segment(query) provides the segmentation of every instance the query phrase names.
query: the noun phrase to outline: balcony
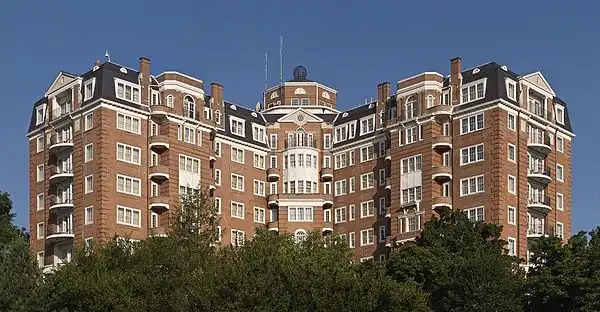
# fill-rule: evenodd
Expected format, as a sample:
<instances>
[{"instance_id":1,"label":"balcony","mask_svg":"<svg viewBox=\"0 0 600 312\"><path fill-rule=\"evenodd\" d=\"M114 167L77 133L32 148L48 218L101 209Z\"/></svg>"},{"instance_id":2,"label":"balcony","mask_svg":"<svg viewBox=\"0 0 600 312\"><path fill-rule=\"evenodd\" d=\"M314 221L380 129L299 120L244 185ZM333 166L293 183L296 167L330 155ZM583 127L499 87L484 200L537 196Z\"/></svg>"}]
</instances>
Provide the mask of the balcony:
<instances>
[{"instance_id":1,"label":"balcony","mask_svg":"<svg viewBox=\"0 0 600 312\"><path fill-rule=\"evenodd\" d=\"M432 179L436 180L436 181L441 183L446 182L452 179L452 167L448 166L436 166L432 168Z\"/></svg>"},{"instance_id":2,"label":"balcony","mask_svg":"<svg viewBox=\"0 0 600 312\"><path fill-rule=\"evenodd\" d=\"M70 165L64 166L59 166L53 166L51 170L52 174L49 179L51 183L58 183L71 179L73 179L74 176L73 171Z\"/></svg>"},{"instance_id":3,"label":"balcony","mask_svg":"<svg viewBox=\"0 0 600 312\"><path fill-rule=\"evenodd\" d=\"M304 147L311 148L317 148L317 142L315 139L309 140L305 138L300 140L294 139L289 139L285 141L285 149L294 148L306 148Z\"/></svg>"},{"instance_id":4,"label":"balcony","mask_svg":"<svg viewBox=\"0 0 600 312\"><path fill-rule=\"evenodd\" d=\"M440 153L442 153L446 152L451 149L452 149L452 138L451 136L443 135L437 135L439 136L434 136L432 139L432 148L436 151Z\"/></svg>"},{"instance_id":5,"label":"balcony","mask_svg":"<svg viewBox=\"0 0 600 312\"><path fill-rule=\"evenodd\" d=\"M323 208L331 208L333 205L333 195L331 194L324 194L322 195L323 199Z\"/></svg>"},{"instance_id":6,"label":"balcony","mask_svg":"<svg viewBox=\"0 0 600 312\"><path fill-rule=\"evenodd\" d=\"M532 150L542 154L546 156L547 155L551 152L550 141L550 139L548 135L544 133L540 133L536 134L532 133L529 133L528 140L528 148Z\"/></svg>"},{"instance_id":7,"label":"balcony","mask_svg":"<svg viewBox=\"0 0 600 312\"><path fill-rule=\"evenodd\" d=\"M159 151L163 151L164 150L169 149L169 140L168 136L164 135L154 135L149 138L149 148Z\"/></svg>"},{"instance_id":8,"label":"balcony","mask_svg":"<svg viewBox=\"0 0 600 312\"><path fill-rule=\"evenodd\" d=\"M396 244L404 244L410 242L412 242L420 235L421 231L413 231L409 232L406 232L398 234L394 239Z\"/></svg>"},{"instance_id":9,"label":"balcony","mask_svg":"<svg viewBox=\"0 0 600 312\"><path fill-rule=\"evenodd\" d=\"M538 166L534 166L529 168L527 178L528 176L528 179L542 184L547 185L551 182L551 170L549 166L544 166L540 165Z\"/></svg>"},{"instance_id":10,"label":"balcony","mask_svg":"<svg viewBox=\"0 0 600 312\"><path fill-rule=\"evenodd\" d=\"M66 103L62 105L60 105L62 106L53 110L52 111L52 121L57 120L69 115L73 112L73 108L71 104L72 103Z\"/></svg>"},{"instance_id":11,"label":"balcony","mask_svg":"<svg viewBox=\"0 0 600 312\"><path fill-rule=\"evenodd\" d=\"M546 236L543 222L534 222L529 224L526 236L527 236L528 239L536 239L541 237Z\"/></svg>"},{"instance_id":12,"label":"balcony","mask_svg":"<svg viewBox=\"0 0 600 312\"><path fill-rule=\"evenodd\" d=\"M49 151L52 154L59 153L73 148L74 144L71 136L61 136L56 134L51 137Z\"/></svg>"},{"instance_id":13,"label":"balcony","mask_svg":"<svg viewBox=\"0 0 600 312\"><path fill-rule=\"evenodd\" d=\"M333 224L330 219L329 222L323 221L322 233L329 233L333 232Z\"/></svg>"},{"instance_id":14,"label":"balcony","mask_svg":"<svg viewBox=\"0 0 600 312\"><path fill-rule=\"evenodd\" d=\"M391 161L392 158L391 153L391 149L387 149L385 152L385 160L387 161Z\"/></svg>"},{"instance_id":15,"label":"balcony","mask_svg":"<svg viewBox=\"0 0 600 312\"><path fill-rule=\"evenodd\" d=\"M68 223L64 225L58 225L50 226L47 232L46 241L48 243L53 244L68 241L72 241L74 237L73 229L72 224Z\"/></svg>"},{"instance_id":16,"label":"balcony","mask_svg":"<svg viewBox=\"0 0 600 312\"><path fill-rule=\"evenodd\" d=\"M279 180L280 174L280 169L278 168L268 168L267 171L267 178L268 182L275 182Z\"/></svg>"},{"instance_id":17,"label":"balcony","mask_svg":"<svg viewBox=\"0 0 600 312\"><path fill-rule=\"evenodd\" d=\"M153 196L149 198L149 209L150 209L156 212L160 212L164 211L169 210L169 198L166 196Z\"/></svg>"},{"instance_id":18,"label":"balcony","mask_svg":"<svg viewBox=\"0 0 600 312\"><path fill-rule=\"evenodd\" d=\"M49 208L50 212L55 212L70 209L72 209L74 206L72 195L66 196L61 196L53 195L51 198L51 204Z\"/></svg>"},{"instance_id":19,"label":"balcony","mask_svg":"<svg viewBox=\"0 0 600 312\"><path fill-rule=\"evenodd\" d=\"M551 210L550 201L550 197L546 195L542 194L530 194L528 200L528 206L526 206L530 209L537 210L546 213L550 211Z\"/></svg>"},{"instance_id":20,"label":"balcony","mask_svg":"<svg viewBox=\"0 0 600 312\"><path fill-rule=\"evenodd\" d=\"M437 210L439 210L445 208L452 208L452 197L446 196L441 196L437 197L432 198L432 209Z\"/></svg>"},{"instance_id":21,"label":"balcony","mask_svg":"<svg viewBox=\"0 0 600 312\"><path fill-rule=\"evenodd\" d=\"M385 189L387 190L391 190L392 186L391 182L391 178L389 177L385 179Z\"/></svg>"},{"instance_id":22,"label":"balcony","mask_svg":"<svg viewBox=\"0 0 600 312\"><path fill-rule=\"evenodd\" d=\"M155 165L157 166L153 166L149 167L149 178L154 180L157 181L163 181L169 179L169 171L167 166L163 165Z\"/></svg>"},{"instance_id":23,"label":"balcony","mask_svg":"<svg viewBox=\"0 0 600 312\"><path fill-rule=\"evenodd\" d=\"M330 181L333 179L333 169L331 168L322 168L320 172L321 180L321 181L325 182Z\"/></svg>"},{"instance_id":24,"label":"balcony","mask_svg":"<svg viewBox=\"0 0 600 312\"><path fill-rule=\"evenodd\" d=\"M394 238L391 237L393 236L386 236L385 243L385 247L390 248L393 246L394 242Z\"/></svg>"},{"instance_id":25,"label":"balcony","mask_svg":"<svg viewBox=\"0 0 600 312\"><path fill-rule=\"evenodd\" d=\"M272 222L268 222L267 225L267 229L270 231L274 231L278 232L279 230L279 223L278 221L274 221Z\"/></svg>"},{"instance_id":26,"label":"balcony","mask_svg":"<svg viewBox=\"0 0 600 312\"><path fill-rule=\"evenodd\" d=\"M151 228L149 230L149 236L152 237L166 237L167 235L167 231L166 227L162 226L157 227Z\"/></svg>"},{"instance_id":27,"label":"balcony","mask_svg":"<svg viewBox=\"0 0 600 312\"><path fill-rule=\"evenodd\" d=\"M428 113L435 116L446 117L450 116L452 113L452 106L450 105L438 105L428 108L427 111Z\"/></svg>"},{"instance_id":28,"label":"balcony","mask_svg":"<svg viewBox=\"0 0 600 312\"><path fill-rule=\"evenodd\" d=\"M267 203L269 207L277 207L278 205L278 195L276 194L269 194L267 197Z\"/></svg>"},{"instance_id":29,"label":"balcony","mask_svg":"<svg viewBox=\"0 0 600 312\"><path fill-rule=\"evenodd\" d=\"M150 105L151 112L151 116L154 117L165 117L170 114L174 114L174 108L169 107L165 105L152 105L151 107Z\"/></svg>"}]
</instances>

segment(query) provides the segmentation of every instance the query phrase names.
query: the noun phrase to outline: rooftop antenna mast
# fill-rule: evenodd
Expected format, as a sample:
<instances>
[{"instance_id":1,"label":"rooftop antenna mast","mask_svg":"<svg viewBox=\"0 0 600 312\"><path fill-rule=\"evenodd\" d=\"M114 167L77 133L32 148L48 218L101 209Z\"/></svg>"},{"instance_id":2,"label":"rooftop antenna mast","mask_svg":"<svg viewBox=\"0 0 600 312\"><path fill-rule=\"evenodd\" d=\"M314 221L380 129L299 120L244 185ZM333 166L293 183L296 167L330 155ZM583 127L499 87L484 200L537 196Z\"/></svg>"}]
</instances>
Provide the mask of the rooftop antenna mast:
<instances>
[{"instance_id":1,"label":"rooftop antenna mast","mask_svg":"<svg viewBox=\"0 0 600 312\"><path fill-rule=\"evenodd\" d=\"M106 51L105 53L105 57L109 63L110 61L111 63L111 59L108 51Z\"/></svg>"},{"instance_id":2,"label":"rooftop antenna mast","mask_svg":"<svg viewBox=\"0 0 600 312\"><path fill-rule=\"evenodd\" d=\"M283 36L280 36L280 84L283 84Z\"/></svg>"},{"instance_id":3,"label":"rooftop antenna mast","mask_svg":"<svg viewBox=\"0 0 600 312\"><path fill-rule=\"evenodd\" d=\"M265 52L265 75L264 86L264 90L266 91L268 87L268 54L269 53Z\"/></svg>"}]
</instances>

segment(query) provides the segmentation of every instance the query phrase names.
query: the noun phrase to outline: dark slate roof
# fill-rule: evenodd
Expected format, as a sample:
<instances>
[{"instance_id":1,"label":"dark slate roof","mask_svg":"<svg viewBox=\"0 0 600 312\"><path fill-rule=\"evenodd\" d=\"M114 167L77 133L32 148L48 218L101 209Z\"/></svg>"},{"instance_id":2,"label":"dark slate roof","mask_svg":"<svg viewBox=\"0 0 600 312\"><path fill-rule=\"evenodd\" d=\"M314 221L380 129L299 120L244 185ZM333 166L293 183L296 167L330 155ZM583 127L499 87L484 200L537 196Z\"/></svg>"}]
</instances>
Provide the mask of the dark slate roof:
<instances>
[{"instance_id":1,"label":"dark slate roof","mask_svg":"<svg viewBox=\"0 0 600 312\"><path fill-rule=\"evenodd\" d=\"M37 107L41 105L47 101L47 97L44 97L40 99L33 105L33 111L31 115L30 122L28 130L29 133L39 127L41 127L44 125L42 124L36 127L36 111Z\"/></svg>"},{"instance_id":2,"label":"dark slate roof","mask_svg":"<svg viewBox=\"0 0 600 312\"><path fill-rule=\"evenodd\" d=\"M558 97L554 97L553 102L561 105L564 106L564 126L557 123L557 125L565 129L570 132L573 132L571 122L570 123L569 111L566 103L559 98Z\"/></svg>"},{"instance_id":3,"label":"dark slate roof","mask_svg":"<svg viewBox=\"0 0 600 312\"><path fill-rule=\"evenodd\" d=\"M369 137L374 136L379 132L375 131L364 135L360 135L360 124L359 119L376 113L376 107L377 103L375 100L374 102L360 106L338 114L334 122L334 126L341 125L351 121L356 121L355 137L346 140L335 144L337 146L349 144Z\"/></svg>"},{"instance_id":4,"label":"dark slate roof","mask_svg":"<svg viewBox=\"0 0 600 312\"><path fill-rule=\"evenodd\" d=\"M226 136L239 139L250 143L256 145L263 147L268 147L267 143L258 142L253 140L252 127L251 123L255 123L260 125L265 126L266 122L262 114L235 104L224 101L224 107L225 122L224 131L222 129L221 132L226 134ZM237 117L246 121L245 128L245 138L236 135L231 133L230 129L229 122L231 116Z\"/></svg>"}]
</instances>

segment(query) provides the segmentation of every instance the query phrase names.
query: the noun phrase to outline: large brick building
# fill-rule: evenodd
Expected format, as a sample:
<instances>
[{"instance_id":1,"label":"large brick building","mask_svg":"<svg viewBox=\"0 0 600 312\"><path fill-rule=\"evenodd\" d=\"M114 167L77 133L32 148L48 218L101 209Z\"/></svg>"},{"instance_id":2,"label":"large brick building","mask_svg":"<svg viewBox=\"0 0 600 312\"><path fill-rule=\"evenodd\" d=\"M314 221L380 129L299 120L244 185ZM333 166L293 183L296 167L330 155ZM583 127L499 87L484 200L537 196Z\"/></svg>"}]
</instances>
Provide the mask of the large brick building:
<instances>
[{"instance_id":1,"label":"large brick building","mask_svg":"<svg viewBox=\"0 0 600 312\"><path fill-rule=\"evenodd\" d=\"M151 75L149 58L140 58L138 71L109 62L95 64L91 70L79 76L62 71L34 107L28 135L30 155L30 206L31 246L41 264L52 267L70 259L73 247L115 235L143 239L150 235L164 234L170 215L179 206L179 194L199 185L209 188L221 215L221 238L224 243L240 244L260 227L301 237L311 230L345 235L356 259L385 258L393 247L413 239L438 208L449 207L465 211L471 219L503 224L509 251L525 259L536 238L546 234L568 235L571 229L571 142L573 136L566 104L558 98L540 72L522 76L494 62L462 71L460 58L451 59L449 76L430 71L398 81L396 93L390 95L390 83L377 85L377 100L345 111L337 111L336 90L307 78L305 67L296 67L292 79L266 90L263 104L251 109L225 101L224 86L212 82L208 96L203 81L175 71Z\"/></svg>"}]
</instances>

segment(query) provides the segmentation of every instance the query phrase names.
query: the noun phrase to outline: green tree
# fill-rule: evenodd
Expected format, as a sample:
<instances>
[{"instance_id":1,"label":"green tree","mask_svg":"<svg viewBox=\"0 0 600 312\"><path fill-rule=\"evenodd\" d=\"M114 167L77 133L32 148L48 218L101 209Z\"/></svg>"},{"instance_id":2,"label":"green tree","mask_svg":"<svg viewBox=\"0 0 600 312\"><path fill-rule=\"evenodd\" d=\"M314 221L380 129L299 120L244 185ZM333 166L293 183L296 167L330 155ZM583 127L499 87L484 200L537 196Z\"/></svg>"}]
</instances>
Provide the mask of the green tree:
<instances>
[{"instance_id":1,"label":"green tree","mask_svg":"<svg viewBox=\"0 0 600 312\"><path fill-rule=\"evenodd\" d=\"M424 229L414 244L408 245L393 253L386 265L388 274L399 281L411 280L422 286L430 295L430 305L436 311L522 311L521 297L522 291L522 277L518 269L518 261L513 257L505 255L504 242L501 238L501 227L493 224L473 223L460 211L443 211L438 218L434 218L425 224Z\"/></svg>"}]
</instances>

